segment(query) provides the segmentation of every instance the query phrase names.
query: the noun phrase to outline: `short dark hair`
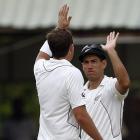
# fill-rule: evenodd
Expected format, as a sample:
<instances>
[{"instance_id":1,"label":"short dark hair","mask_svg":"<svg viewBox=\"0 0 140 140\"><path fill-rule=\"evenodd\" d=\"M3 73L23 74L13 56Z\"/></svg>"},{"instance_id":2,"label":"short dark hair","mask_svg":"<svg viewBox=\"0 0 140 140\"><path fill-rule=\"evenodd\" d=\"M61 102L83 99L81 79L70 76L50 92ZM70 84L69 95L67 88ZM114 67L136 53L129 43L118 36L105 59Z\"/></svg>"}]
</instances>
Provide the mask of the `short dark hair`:
<instances>
[{"instance_id":1,"label":"short dark hair","mask_svg":"<svg viewBox=\"0 0 140 140\"><path fill-rule=\"evenodd\" d=\"M65 29L53 29L52 31L47 34L47 38L49 46L50 46L50 49L52 52L53 57L58 58L65 57L67 54L69 50L70 46L73 42L72 35L70 31Z\"/></svg>"}]
</instances>

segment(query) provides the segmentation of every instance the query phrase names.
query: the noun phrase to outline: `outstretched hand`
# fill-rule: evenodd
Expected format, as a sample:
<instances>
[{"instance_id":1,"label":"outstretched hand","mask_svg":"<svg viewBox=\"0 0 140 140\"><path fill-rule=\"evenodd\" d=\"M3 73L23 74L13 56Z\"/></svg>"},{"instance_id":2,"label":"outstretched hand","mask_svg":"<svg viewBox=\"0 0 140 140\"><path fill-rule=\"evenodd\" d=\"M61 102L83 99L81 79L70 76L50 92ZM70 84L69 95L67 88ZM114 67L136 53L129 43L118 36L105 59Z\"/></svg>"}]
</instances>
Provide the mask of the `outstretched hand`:
<instances>
[{"instance_id":1,"label":"outstretched hand","mask_svg":"<svg viewBox=\"0 0 140 140\"><path fill-rule=\"evenodd\" d=\"M115 34L114 30L113 32L109 32L111 33L107 36L107 41L105 45L101 45L104 50L107 51L108 50L116 47L117 40L119 35L119 33Z\"/></svg>"},{"instance_id":2,"label":"outstretched hand","mask_svg":"<svg viewBox=\"0 0 140 140\"><path fill-rule=\"evenodd\" d=\"M61 7L58 15L58 23L57 28L64 29L68 28L70 24L71 18L73 17L69 16L68 17L69 8L66 3L65 5Z\"/></svg>"}]
</instances>

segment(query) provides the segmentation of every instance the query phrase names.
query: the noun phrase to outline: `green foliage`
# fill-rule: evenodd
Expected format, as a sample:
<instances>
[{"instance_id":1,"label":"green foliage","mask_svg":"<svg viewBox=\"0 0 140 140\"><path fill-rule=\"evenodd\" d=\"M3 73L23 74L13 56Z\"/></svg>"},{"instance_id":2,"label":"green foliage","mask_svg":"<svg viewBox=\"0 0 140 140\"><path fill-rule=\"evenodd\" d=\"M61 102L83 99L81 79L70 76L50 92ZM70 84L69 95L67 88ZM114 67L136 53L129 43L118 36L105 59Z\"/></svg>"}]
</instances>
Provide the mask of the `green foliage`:
<instances>
[{"instance_id":1,"label":"green foliage","mask_svg":"<svg viewBox=\"0 0 140 140\"><path fill-rule=\"evenodd\" d=\"M28 116L30 116L34 119L37 119L39 114L39 107L37 95L35 85L34 85L30 83L16 83L12 84L1 84L0 87L0 120L5 120L12 116L13 110L12 105L14 100L17 98L20 98L23 102L23 109L24 113Z\"/></svg>"}]
</instances>

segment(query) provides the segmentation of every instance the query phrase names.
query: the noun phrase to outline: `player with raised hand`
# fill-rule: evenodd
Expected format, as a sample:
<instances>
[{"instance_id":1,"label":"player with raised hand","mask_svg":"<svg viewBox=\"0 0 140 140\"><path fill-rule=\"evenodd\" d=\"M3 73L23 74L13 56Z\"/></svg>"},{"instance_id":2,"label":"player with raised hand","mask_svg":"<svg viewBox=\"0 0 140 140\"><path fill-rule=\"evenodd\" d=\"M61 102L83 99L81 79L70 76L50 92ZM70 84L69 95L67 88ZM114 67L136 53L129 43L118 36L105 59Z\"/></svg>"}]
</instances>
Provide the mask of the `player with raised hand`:
<instances>
[{"instance_id":1,"label":"player with raised hand","mask_svg":"<svg viewBox=\"0 0 140 140\"><path fill-rule=\"evenodd\" d=\"M41 48L36 60L34 67L34 72L38 94L39 101L40 107L40 125L39 129L38 140L80 140L79 133L79 124L83 130L91 137L95 140L102 140L102 139L92 120L88 114L85 107L85 99L83 95L83 86L84 82L83 77L79 69L73 66L70 62L72 60L74 52L74 46L73 42L72 35L66 28L68 28L70 23L71 17L68 17L69 6L65 5L60 9L58 20L58 27L47 34L47 40Z\"/></svg>"},{"instance_id":2,"label":"player with raised hand","mask_svg":"<svg viewBox=\"0 0 140 140\"><path fill-rule=\"evenodd\" d=\"M107 37L107 41L105 45L101 45L97 44L87 45L83 48L79 57L79 61L80 60L82 64L83 70L88 80L84 87L85 91L84 91L86 99L86 106L87 110L91 117L93 119L96 126L102 136L104 140L122 140L121 130L122 122L124 99L125 99L127 95L129 90L130 82L129 76L115 49L116 48L116 44L119 34L119 33L115 34L115 32L111 32ZM107 53L111 61L113 68L115 76L115 78L106 76L104 73L107 64L106 53ZM91 139L83 130L81 136L82 140L91 140Z\"/></svg>"}]
</instances>

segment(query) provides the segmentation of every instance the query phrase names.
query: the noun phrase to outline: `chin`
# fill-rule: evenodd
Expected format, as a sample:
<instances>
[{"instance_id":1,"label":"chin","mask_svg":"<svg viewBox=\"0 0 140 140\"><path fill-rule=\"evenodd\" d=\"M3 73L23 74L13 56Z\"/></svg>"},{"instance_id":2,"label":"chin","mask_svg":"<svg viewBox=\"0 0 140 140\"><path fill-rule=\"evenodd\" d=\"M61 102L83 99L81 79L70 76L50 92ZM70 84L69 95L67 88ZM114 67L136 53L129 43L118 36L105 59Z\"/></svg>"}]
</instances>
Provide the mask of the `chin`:
<instances>
[{"instance_id":1,"label":"chin","mask_svg":"<svg viewBox=\"0 0 140 140\"><path fill-rule=\"evenodd\" d=\"M96 78L92 75L93 76L89 75L87 76L88 80L92 80L91 81L95 79Z\"/></svg>"}]
</instances>

